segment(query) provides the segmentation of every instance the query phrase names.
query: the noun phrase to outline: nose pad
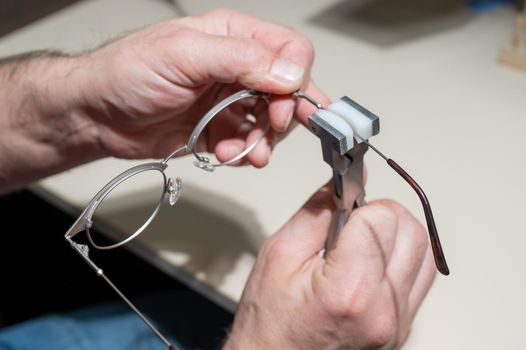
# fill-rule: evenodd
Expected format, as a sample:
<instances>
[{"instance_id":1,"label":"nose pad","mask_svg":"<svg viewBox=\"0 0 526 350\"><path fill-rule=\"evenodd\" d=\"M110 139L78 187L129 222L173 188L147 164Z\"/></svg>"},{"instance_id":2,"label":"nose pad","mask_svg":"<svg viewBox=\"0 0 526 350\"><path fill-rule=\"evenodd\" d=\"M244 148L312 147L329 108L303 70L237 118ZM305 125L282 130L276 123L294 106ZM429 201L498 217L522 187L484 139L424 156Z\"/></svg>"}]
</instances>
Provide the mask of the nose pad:
<instances>
[{"instance_id":1,"label":"nose pad","mask_svg":"<svg viewBox=\"0 0 526 350\"><path fill-rule=\"evenodd\" d=\"M197 156L199 157L199 160L195 161L193 164L197 167L204 170L209 172L213 172L215 170L215 166L214 165L210 163L210 159L206 157L201 156Z\"/></svg>"},{"instance_id":2,"label":"nose pad","mask_svg":"<svg viewBox=\"0 0 526 350\"><path fill-rule=\"evenodd\" d=\"M169 195L169 203L172 207L176 203L181 195L182 191L182 181L178 176L175 180L175 184L170 177L166 191Z\"/></svg>"}]
</instances>

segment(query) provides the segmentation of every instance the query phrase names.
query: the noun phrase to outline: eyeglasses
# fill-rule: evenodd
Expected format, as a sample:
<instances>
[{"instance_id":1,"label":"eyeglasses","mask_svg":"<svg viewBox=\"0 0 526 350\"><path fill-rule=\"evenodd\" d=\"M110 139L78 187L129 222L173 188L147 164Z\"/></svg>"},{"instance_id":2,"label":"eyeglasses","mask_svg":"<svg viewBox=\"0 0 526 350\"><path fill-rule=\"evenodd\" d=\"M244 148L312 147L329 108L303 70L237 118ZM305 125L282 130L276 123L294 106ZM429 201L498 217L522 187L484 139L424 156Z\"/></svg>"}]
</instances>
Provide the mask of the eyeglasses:
<instances>
[{"instance_id":1,"label":"eyeglasses","mask_svg":"<svg viewBox=\"0 0 526 350\"><path fill-rule=\"evenodd\" d=\"M232 165L240 161L262 140L270 129L269 122L265 125L259 137L239 154L227 161L214 163L208 158L198 154L196 149L200 136L213 118L217 116L220 112L234 103L243 99L252 98L260 99L267 102L267 94L251 90L243 90L222 101L213 108L202 118L193 131L187 144L174 150L160 162L152 162L135 166L118 175L103 187L91 200L75 222L65 234L65 238L71 246L96 273L100 277L104 279L111 287L157 336L171 350L177 349L112 282L96 264L89 258L89 246L76 242L72 239L80 233L85 232L89 243L93 248L101 250L110 250L123 246L139 236L148 227L158 214L167 195L170 206L174 206L181 196L182 190L182 181L179 177L172 179L165 174L170 159L186 154L193 153L197 160L194 164L198 167L208 171L214 171L216 167ZM98 242L92 233L92 227L97 225L96 214L108 201L109 197L123 187L137 179L141 174L157 181L158 196L148 213L137 229L123 236L118 242L111 244L105 244Z\"/></svg>"},{"instance_id":2,"label":"eyeglasses","mask_svg":"<svg viewBox=\"0 0 526 350\"><path fill-rule=\"evenodd\" d=\"M191 134L187 144L174 150L160 162L151 162L135 166L121 173L109 182L93 197L77 219L65 234L65 239L81 257L123 300L143 321L170 350L177 349L148 319L112 282L104 273L89 257L89 246L75 242L72 238L85 231L89 245L96 249L103 250L110 250L123 246L139 236L152 222L158 214L167 195L169 205L174 206L180 198L183 186L182 181L179 177L171 178L165 173L169 160L175 157L187 154L193 154L196 159L193 165L210 172L219 167L237 164L263 139L270 129L270 123L267 121L259 136L239 154L227 161L213 163L209 158L197 153L197 145L201 135L209 123L222 111L234 103L244 99L253 98L257 101L261 100L268 104L268 94L252 90L243 90L228 97L216 105L202 117ZM141 175L157 180L157 196L143 220L139 220L139 225L137 229L123 236L116 242L112 244L99 243L92 234L92 227L97 225L96 212L108 201L108 197ZM417 193L423 204L436 263L439 270L445 274L449 273L442 250L429 203L423 191L418 185L398 164L386 157L366 140L362 140L386 160L389 165L408 182ZM296 92L292 96L305 99L320 109L324 107L321 104L302 92ZM257 121L265 116L260 113L253 113L258 115Z\"/></svg>"}]
</instances>

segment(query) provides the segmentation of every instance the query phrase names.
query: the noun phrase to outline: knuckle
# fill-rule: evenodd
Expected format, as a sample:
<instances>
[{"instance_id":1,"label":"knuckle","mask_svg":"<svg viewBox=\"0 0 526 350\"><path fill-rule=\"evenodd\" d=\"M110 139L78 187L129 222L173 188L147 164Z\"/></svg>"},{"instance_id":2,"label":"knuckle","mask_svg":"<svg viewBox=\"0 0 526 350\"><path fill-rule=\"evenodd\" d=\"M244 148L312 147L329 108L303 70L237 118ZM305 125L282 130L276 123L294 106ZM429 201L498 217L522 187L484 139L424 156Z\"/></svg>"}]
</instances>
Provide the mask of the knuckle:
<instances>
[{"instance_id":1,"label":"knuckle","mask_svg":"<svg viewBox=\"0 0 526 350\"><path fill-rule=\"evenodd\" d=\"M167 53L171 59L177 62L185 58L195 56L193 48L194 48L196 43L203 41L203 34L191 28L183 26L178 26L167 32L158 35L155 42L156 47L163 53Z\"/></svg>"},{"instance_id":2,"label":"knuckle","mask_svg":"<svg viewBox=\"0 0 526 350\"><path fill-rule=\"evenodd\" d=\"M360 282L356 289L351 292L346 294L342 299L342 304L340 314L340 316L343 316L347 318L353 318L358 317L366 313L370 306L373 301L373 298L371 294L371 289L366 283Z\"/></svg>"},{"instance_id":3,"label":"knuckle","mask_svg":"<svg viewBox=\"0 0 526 350\"><path fill-rule=\"evenodd\" d=\"M386 346L386 345L395 343L397 338L398 328L397 324L398 324L396 317L393 312L383 312L374 319L372 324L368 328L367 326L366 335L367 341L370 346L374 348L378 348Z\"/></svg>"},{"instance_id":4,"label":"knuckle","mask_svg":"<svg viewBox=\"0 0 526 350\"><path fill-rule=\"evenodd\" d=\"M325 310L332 318L345 322L355 322L361 331L361 337L368 348L383 348L389 344L395 344L398 332L398 321L395 310L383 309L379 314L372 314L376 304L380 302L377 286L373 285L365 279L357 281L351 286L336 285L325 293L325 299L322 300Z\"/></svg>"},{"instance_id":5,"label":"knuckle","mask_svg":"<svg viewBox=\"0 0 526 350\"><path fill-rule=\"evenodd\" d=\"M269 51L255 41L251 39L247 38L239 38L236 42L236 46L240 47L235 47L231 54L239 58L242 62L246 62L251 65L255 65L260 62L266 64L270 63L272 58L269 54Z\"/></svg>"},{"instance_id":6,"label":"knuckle","mask_svg":"<svg viewBox=\"0 0 526 350\"><path fill-rule=\"evenodd\" d=\"M303 48L312 58L313 60L315 50L314 46L310 39L305 36L301 34L299 36L299 43Z\"/></svg>"},{"instance_id":7,"label":"knuckle","mask_svg":"<svg viewBox=\"0 0 526 350\"><path fill-rule=\"evenodd\" d=\"M288 254L288 245L282 240L280 240L278 234L276 234L267 240L263 246L261 250L260 256L266 261L270 261L283 260L287 258Z\"/></svg>"},{"instance_id":8,"label":"knuckle","mask_svg":"<svg viewBox=\"0 0 526 350\"><path fill-rule=\"evenodd\" d=\"M339 283L333 284L333 288L328 290L324 302L327 312L333 316L340 319L352 319L359 318L367 312L373 301L374 303L373 289L374 289L366 279L354 279L351 284Z\"/></svg>"},{"instance_id":9,"label":"knuckle","mask_svg":"<svg viewBox=\"0 0 526 350\"><path fill-rule=\"evenodd\" d=\"M290 34L292 38L293 36L293 41L299 45L306 51L310 52L314 52L314 46L310 39L308 37L301 33L291 28L289 28Z\"/></svg>"},{"instance_id":10,"label":"knuckle","mask_svg":"<svg viewBox=\"0 0 526 350\"><path fill-rule=\"evenodd\" d=\"M412 241L419 252L425 252L428 246L427 231L417 219L403 206L397 202L390 200L384 200L374 203L379 204L391 212L395 217L397 221L397 225L404 235L411 237Z\"/></svg>"},{"instance_id":11,"label":"knuckle","mask_svg":"<svg viewBox=\"0 0 526 350\"><path fill-rule=\"evenodd\" d=\"M292 30L292 35L287 44L291 46L292 50L297 57L295 57L308 65L305 69L310 67L314 61L315 57L315 49L313 44L307 37L302 34Z\"/></svg>"},{"instance_id":12,"label":"knuckle","mask_svg":"<svg viewBox=\"0 0 526 350\"><path fill-rule=\"evenodd\" d=\"M284 260L287 258L288 254L288 246L281 241L276 241L271 247L268 251L268 255L267 255L270 260Z\"/></svg>"},{"instance_id":13,"label":"knuckle","mask_svg":"<svg viewBox=\"0 0 526 350\"><path fill-rule=\"evenodd\" d=\"M403 205L396 201L391 199L379 199L381 200L377 200L370 203L372 205L378 205L387 208L395 213L400 214L407 211Z\"/></svg>"},{"instance_id":14,"label":"knuckle","mask_svg":"<svg viewBox=\"0 0 526 350\"><path fill-rule=\"evenodd\" d=\"M225 37L220 44L222 57L218 57L225 65L225 69L237 71L239 75L247 74L256 70L266 70L273 60L273 55L265 47L251 39L247 38L229 38Z\"/></svg>"},{"instance_id":15,"label":"knuckle","mask_svg":"<svg viewBox=\"0 0 526 350\"><path fill-rule=\"evenodd\" d=\"M372 232L379 233L392 232L394 233L398 225L398 217L396 213L390 207L377 203L375 203L356 211L356 216L358 220L362 221L367 228Z\"/></svg>"}]
</instances>

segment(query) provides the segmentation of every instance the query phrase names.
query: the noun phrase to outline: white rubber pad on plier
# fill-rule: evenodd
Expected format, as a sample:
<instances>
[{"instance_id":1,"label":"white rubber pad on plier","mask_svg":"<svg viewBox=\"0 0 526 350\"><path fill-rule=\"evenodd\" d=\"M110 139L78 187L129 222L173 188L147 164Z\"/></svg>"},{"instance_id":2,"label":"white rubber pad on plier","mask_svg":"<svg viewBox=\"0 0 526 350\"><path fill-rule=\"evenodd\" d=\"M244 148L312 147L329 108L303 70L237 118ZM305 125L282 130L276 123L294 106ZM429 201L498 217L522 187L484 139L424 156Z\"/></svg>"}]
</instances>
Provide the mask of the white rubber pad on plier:
<instances>
[{"instance_id":1,"label":"white rubber pad on plier","mask_svg":"<svg viewBox=\"0 0 526 350\"><path fill-rule=\"evenodd\" d=\"M361 139L357 138L356 141L361 144L362 139L366 140L375 135L379 132L379 121L378 117L345 96L330 105L326 109L336 114L346 121L351 127L355 134L359 136Z\"/></svg>"},{"instance_id":2,"label":"white rubber pad on plier","mask_svg":"<svg viewBox=\"0 0 526 350\"><path fill-rule=\"evenodd\" d=\"M342 117L335 113L325 109L321 109L315 113L332 127L345 136L347 147L347 152L352 148L354 144L353 139L354 141L353 134L353 128Z\"/></svg>"}]
</instances>

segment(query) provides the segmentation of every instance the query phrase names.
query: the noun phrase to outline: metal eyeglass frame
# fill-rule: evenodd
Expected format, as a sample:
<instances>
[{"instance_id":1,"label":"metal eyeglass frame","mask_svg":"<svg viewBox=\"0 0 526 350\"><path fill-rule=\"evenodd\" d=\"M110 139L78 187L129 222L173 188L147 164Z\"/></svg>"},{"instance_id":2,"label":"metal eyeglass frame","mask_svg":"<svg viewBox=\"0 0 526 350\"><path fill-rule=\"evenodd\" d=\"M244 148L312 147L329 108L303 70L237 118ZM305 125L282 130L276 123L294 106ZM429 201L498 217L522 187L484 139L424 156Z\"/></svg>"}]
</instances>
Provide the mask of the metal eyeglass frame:
<instances>
[{"instance_id":1,"label":"metal eyeglass frame","mask_svg":"<svg viewBox=\"0 0 526 350\"><path fill-rule=\"evenodd\" d=\"M141 234L150 224L158 214L167 194L169 195L169 202L171 206L175 205L182 193L182 180L178 177L174 180L166 176L165 171L168 166L168 161L177 156L193 153L197 160L194 164L198 167L207 171L213 171L216 167L232 165L236 163L248 154L264 137L270 129L270 122L265 126L260 136L242 152L228 161L212 164L209 158L197 154L195 149L200 136L209 122L223 110L232 104L242 99L254 97L260 97L268 103L267 94L252 90L242 90L220 102L204 115L193 131L187 144L174 150L160 162L151 162L135 166L123 172L114 178L108 183L93 197L77 219L65 234L65 239L71 246L96 273L100 277L104 279L112 288L170 350L178 350L138 309L112 282L104 273L89 257L89 246L75 242L73 238L80 233L85 232L89 243L95 248L101 250L110 250L127 244ZM122 183L134 176L148 171L159 171L163 177L163 189L159 201L146 221L133 234L119 242L105 246L95 243L92 237L91 229L93 225L93 215L104 200L112 191Z\"/></svg>"},{"instance_id":2,"label":"metal eyeglass frame","mask_svg":"<svg viewBox=\"0 0 526 350\"><path fill-rule=\"evenodd\" d=\"M239 154L229 160L224 162L212 163L209 158L198 154L196 150L197 143L201 134L209 123L214 118L223 110L232 104L243 99L254 97L261 97L268 105L268 94L249 89L246 89L232 95L220 102L204 115L196 126L190 137L187 145L188 151L193 153L197 160L194 165L202 169L210 172L214 171L216 167L231 165L235 164L253 150L258 143L263 139L270 129L270 123L266 124L263 130L256 140Z\"/></svg>"},{"instance_id":3,"label":"metal eyeglass frame","mask_svg":"<svg viewBox=\"0 0 526 350\"><path fill-rule=\"evenodd\" d=\"M176 178L175 182L170 178L167 177L164 171L167 167L167 161L178 154L186 151L186 146L182 146L173 152L161 162L157 163L148 163L132 167L120 174L103 187L92 199L76 221L66 233L65 238L71 246L97 274L98 276L103 278L126 303L161 340L170 350L178 349L166 339L160 332L110 280L104 273L102 269L95 264L89 257L89 246L75 242L73 238L78 234L85 231L89 242L95 249L108 250L113 249L121 246L129 242L141 234L157 215L167 193L170 195L170 204L174 205L180 197L182 189L182 183L180 178ZM92 238L90 230L93 224L92 217L98 207L109 194L119 185L130 178L138 174L147 171L158 171L162 174L164 182L164 186L160 200L149 217L143 225L127 238L117 243L106 246L97 245Z\"/></svg>"}]
</instances>

